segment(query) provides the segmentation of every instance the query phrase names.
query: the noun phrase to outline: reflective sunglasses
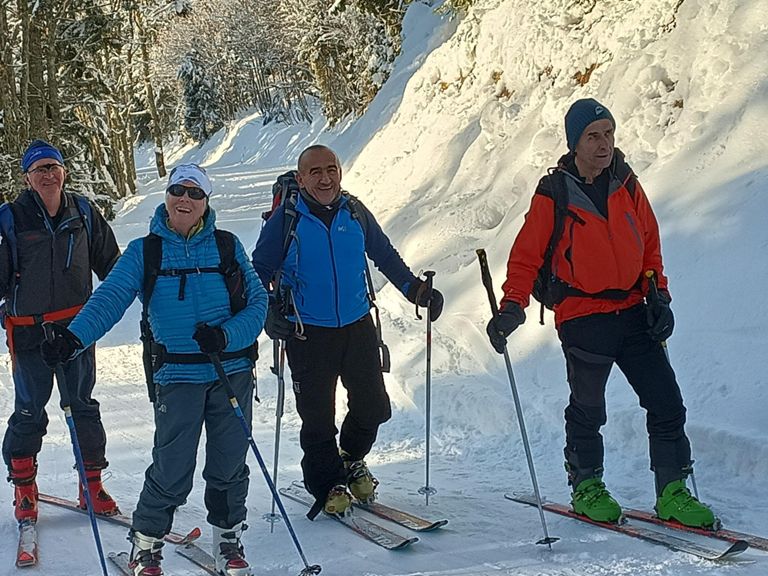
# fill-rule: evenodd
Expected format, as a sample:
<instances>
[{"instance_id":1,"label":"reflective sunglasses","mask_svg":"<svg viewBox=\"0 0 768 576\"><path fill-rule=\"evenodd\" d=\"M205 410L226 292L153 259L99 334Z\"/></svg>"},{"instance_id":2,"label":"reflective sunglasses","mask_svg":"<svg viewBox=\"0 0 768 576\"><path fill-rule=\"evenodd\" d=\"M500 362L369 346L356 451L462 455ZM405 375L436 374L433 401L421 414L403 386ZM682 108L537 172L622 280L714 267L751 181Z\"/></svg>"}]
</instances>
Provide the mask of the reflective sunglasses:
<instances>
[{"instance_id":1,"label":"reflective sunglasses","mask_svg":"<svg viewBox=\"0 0 768 576\"><path fill-rule=\"evenodd\" d=\"M188 187L181 184L175 184L169 187L165 191L175 197L182 197L186 193L190 199L199 200L206 198L206 194L200 187Z\"/></svg>"},{"instance_id":2,"label":"reflective sunglasses","mask_svg":"<svg viewBox=\"0 0 768 576\"><path fill-rule=\"evenodd\" d=\"M51 163L42 165L34 169L28 171L28 174L41 175L45 175L53 172L59 169L59 168L63 169L65 167L60 164L56 163Z\"/></svg>"}]
</instances>

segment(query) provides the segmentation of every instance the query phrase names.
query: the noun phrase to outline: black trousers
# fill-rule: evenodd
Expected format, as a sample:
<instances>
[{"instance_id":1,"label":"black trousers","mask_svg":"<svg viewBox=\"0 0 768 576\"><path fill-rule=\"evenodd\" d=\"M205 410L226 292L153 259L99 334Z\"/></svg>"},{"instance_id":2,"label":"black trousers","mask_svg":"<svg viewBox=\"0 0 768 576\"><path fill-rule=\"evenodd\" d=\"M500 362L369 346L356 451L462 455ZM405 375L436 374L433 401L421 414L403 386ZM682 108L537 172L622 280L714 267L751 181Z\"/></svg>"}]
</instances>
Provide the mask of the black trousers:
<instances>
[{"instance_id":1,"label":"black trousers","mask_svg":"<svg viewBox=\"0 0 768 576\"><path fill-rule=\"evenodd\" d=\"M355 323L339 328L305 326L306 340L290 339L286 349L292 377L297 409L302 421L300 442L304 455L301 463L306 487L318 500L323 500L332 486L346 483L346 475L336 442L335 407L336 384L339 379L347 391L348 410L341 427L339 446L355 459L361 459L369 453L376 438L379 425L391 417L390 402L384 384L375 329L371 316L367 315Z\"/></svg>"},{"instance_id":2,"label":"black trousers","mask_svg":"<svg viewBox=\"0 0 768 576\"><path fill-rule=\"evenodd\" d=\"M652 340L648 333L645 304L641 304L616 313L590 315L564 322L558 330L566 360L570 395L569 403L565 410L566 434L565 456L575 485L584 479L598 475L602 471L604 448L600 429L607 421L605 398L606 383L614 363L619 367L638 396L640 405L646 410L646 424L649 440L651 469L669 476L665 481L684 477L683 469L689 467L691 460L690 444L684 430L686 411L675 375L660 344Z\"/></svg>"}]
</instances>

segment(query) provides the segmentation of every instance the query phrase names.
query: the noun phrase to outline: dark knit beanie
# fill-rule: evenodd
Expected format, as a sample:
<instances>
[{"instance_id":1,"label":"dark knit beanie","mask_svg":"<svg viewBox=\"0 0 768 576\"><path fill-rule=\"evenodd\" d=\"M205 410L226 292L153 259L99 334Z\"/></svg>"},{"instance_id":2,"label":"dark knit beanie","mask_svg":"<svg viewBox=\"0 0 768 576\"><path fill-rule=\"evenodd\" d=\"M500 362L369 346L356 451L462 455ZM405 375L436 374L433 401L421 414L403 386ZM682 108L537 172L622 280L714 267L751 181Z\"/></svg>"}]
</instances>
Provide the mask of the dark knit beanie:
<instances>
[{"instance_id":1,"label":"dark knit beanie","mask_svg":"<svg viewBox=\"0 0 768 576\"><path fill-rule=\"evenodd\" d=\"M616 125L615 121L610 111L596 100L591 98L577 100L572 104L565 116L565 127L568 149L573 152L582 134L589 124L598 120L605 119L609 119L615 129Z\"/></svg>"},{"instance_id":2,"label":"dark knit beanie","mask_svg":"<svg viewBox=\"0 0 768 576\"><path fill-rule=\"evenodd\" d=\"M23 155L21 162L21 168L23 173L27 173L32 164L38 160L43 159L49 159L56 160L59 164L64 165L64 160L60 151L46 141L37 139L30 144Z\"/></svg>"}]
</instances>

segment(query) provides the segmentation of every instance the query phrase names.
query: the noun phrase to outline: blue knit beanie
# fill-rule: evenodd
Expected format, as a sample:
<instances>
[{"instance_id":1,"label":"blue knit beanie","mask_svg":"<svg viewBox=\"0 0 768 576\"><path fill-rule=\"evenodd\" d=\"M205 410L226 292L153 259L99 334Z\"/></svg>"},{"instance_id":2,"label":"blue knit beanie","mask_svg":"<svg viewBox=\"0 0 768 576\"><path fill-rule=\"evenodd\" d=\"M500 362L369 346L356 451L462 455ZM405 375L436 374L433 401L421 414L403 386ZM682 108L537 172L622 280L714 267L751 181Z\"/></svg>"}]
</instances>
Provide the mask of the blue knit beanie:
<instances>
[{"instance_id":1,"label":"blue knit beanie","mask_svg":"<svg viewBox=\"0 0 768 576\"><path fill-rule=\"evenodd\" d=\"M582 134L589 124L598 120L609 119L615 129L616 124L611 112L604 106L594 99L589 98L578 100L572 104L565 116L565 127L567 144L570 151L574 151L576 146L579 141Z\"/></svg>"},{"instance_id":2,"label":"blue knit beanie","mask_svg":"<svg viewBox=\"0 0 768 576\"><path fill-rule=\"evenodd\" d=\"M21 161L21 168L23 173L27 173L32 164L38 160L43 159L53 159L63 166L64 162L63 156L59 150L47 142L42 140L37 139L32 142L25 151Z\"/></svg>"}]
</instances>

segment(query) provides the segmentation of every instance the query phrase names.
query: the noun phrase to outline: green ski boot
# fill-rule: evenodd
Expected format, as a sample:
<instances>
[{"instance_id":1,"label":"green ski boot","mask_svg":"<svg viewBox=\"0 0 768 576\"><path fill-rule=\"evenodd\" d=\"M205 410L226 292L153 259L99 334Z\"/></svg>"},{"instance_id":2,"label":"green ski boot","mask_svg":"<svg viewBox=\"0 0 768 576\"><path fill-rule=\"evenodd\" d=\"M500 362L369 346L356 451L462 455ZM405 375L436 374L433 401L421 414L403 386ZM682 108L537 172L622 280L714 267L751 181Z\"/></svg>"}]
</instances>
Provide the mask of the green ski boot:
<instances>
[{"instance_id":1,"label":"green ski boot","mask_svg":"<svg viewBox=\"0 0 768 576\"><path fill-rule=\"evenodd\" d=\"M709 528L715 525L716 519L711 509L693 496L687 487L684 479L679 479L671 482L666 485L656 502L655 509L659 518L663 520L675 520L686 526Z\"/></svg>"},{"instance_id":2,"label":"green ski boot","mask_svg":"<svg viewBox=\"0 0 768 576\"><path fill-rule=\"evenodd\" d=\"M581 481L572 494L572 499L571 503L573 511L578 514L586 516L592 520L600 522L617 522L620 518L622 514L621 508L617 501L613 498L600 477L595 477Z\"/></svg>"}]
</instances>

